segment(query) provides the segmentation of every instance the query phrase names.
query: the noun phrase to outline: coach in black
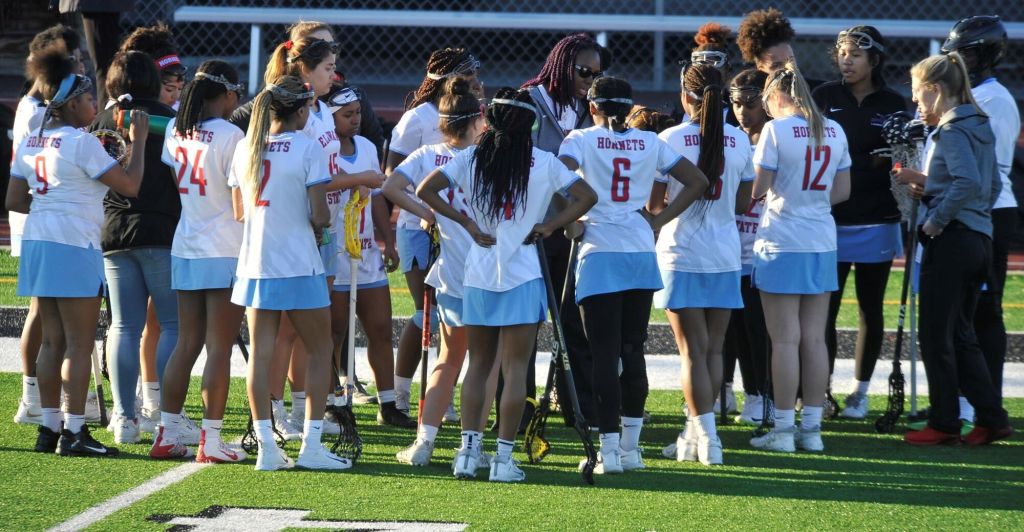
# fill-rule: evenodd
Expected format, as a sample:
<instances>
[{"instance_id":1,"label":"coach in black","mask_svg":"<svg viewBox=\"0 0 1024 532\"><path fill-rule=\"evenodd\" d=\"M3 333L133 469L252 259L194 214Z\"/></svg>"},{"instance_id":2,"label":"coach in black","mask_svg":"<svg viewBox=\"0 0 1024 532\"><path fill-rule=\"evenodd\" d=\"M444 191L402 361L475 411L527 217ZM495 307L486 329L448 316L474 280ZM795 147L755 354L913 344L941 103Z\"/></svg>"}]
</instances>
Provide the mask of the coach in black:
<instances>
[{"instance_id":1,"label":"coach in black","mask_svg":"<svg viewBox=\"0 0 1024 532\"><path fill-rule=\"evenodd\" d=\"M867 391L882 345L884 331L883 306L885 291L893 260L901 251L900 215L891 188L889 172L890 160L873 153L887 146L881 135L881 125L887 115L906 110L905 99L886 85L882 72L885 62L885 42L876 28L869 26L855 26L839 33L832 56L842 79L821 84L812 94L817 105L826 116L840 124L846 133L851 159L851 194L847 201L833 206L832 213L836 223L839 290L832 294L826 336L831 372L837 354L836 323L845 284L852 268L855 272L856 294L859 310L859 330L856 345L855 383L841 414L845 418L862 419L867 415Z\"/></svg>"}]
</instances>

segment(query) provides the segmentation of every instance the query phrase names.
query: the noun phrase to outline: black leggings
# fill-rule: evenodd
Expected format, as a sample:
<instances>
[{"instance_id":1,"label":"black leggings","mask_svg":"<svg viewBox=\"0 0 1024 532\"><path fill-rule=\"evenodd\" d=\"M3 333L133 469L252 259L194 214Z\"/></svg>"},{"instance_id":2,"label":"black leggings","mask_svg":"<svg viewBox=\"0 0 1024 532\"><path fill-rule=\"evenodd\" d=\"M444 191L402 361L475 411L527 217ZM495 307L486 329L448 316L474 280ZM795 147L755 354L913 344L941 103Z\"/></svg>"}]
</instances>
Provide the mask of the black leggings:
<instances>
[{"instance_id":1,"label":"black leggings","mask_svg":"<svg viewBox=\"0 0 1024 532\"><path fill-rule=\"evenodd\" d=\"M724 343L725 369L725 382L732 383L737 359L738 359L745 393L749 395L763 395L767 388L766 383L768 372L768 359L770 347L759 290L751 286L751 277L747 275L741 279L741 292L744 308L733 310Z\"/></svg>"},{"instance_id":2,"label":"black leggings","mask_svg":"<svg viewBox=\"0 0 1024 532\"><path fill-rule=\"evenodd\" d=\"M600 433L613 433L619 430L620 415L627 417L642 417L649 389L644 356L644 343L646 339L653 294L651 290L629 290L590 296L580 302L582 321L592 356L592 388ZM620 377L618 370L620 359L622 364L622 373Z\"/></svg>"},{"instance_id":3,"label":"black leggings","mask_svg":"<svg viewBox=\"0 0 1024 532\"><path fill-rule=\"evenodd\" d=\"M855 353L856 361L855 378L859 381L870 381L882 347L884 332L883 305L886 287L893 261L880 263L857 263L854 270L859 316L859 327ZM829 370L832 375L837 352L837 338L836 323L847 278L854 263L838 262L839 290L832 293L830 301L829 317L826 329L826 341L829 357Z\"/></svg>"},{"instance_id":4,"label":"black leggings","mask_svg":"<svg viewBox=\"0 0 1024 532\"><path fill-rule=\"evenodd\" d=\"M1007 348L1007 337L1003 318L1002 299L1007 272L1009 248L1011 240L1016 229L1018 218L1017 208L992 209L993 235L992 241L993 255L992 272L988 279L987 289L981 292L973 321L979 344L984 354L992 382L1000 399L1002 398L1003 367Z\"/></svg>"}]
</instances>

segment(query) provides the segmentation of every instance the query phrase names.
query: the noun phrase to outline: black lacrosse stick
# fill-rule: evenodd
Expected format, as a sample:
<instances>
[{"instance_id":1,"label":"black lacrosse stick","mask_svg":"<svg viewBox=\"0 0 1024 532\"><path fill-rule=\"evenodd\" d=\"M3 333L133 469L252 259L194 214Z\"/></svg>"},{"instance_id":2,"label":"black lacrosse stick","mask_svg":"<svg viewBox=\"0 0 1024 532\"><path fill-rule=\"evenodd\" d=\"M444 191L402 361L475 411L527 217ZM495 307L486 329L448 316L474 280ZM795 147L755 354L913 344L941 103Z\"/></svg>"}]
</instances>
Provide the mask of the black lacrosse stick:
<instances>
[{"instance_id":1,"label":"black lacrosse stick","mask_svg":"<svg viewBox=\"0 0 1024 532\"><path fill-rule=\"evenodd\" d=\"M340 430L331 448L332 453L349 459L354 463L361 457L362 449L362 441L357 428L356 420L353 410L353 387L351 383L355 376L347 376L344 392L345 405L329 405L326 410L327 417L339 425ZM332 365L336 375L341 376L338 366L332 359Z\"/></svg>"},{"instance_id":2,"label":"black lacrosse stick","mask_svg":"<svg viewBox=\"0 0 1024 532\"><path fill-rule=\"evenodd\" d=\"M255 433L254 424L250 408L247 426L241 440L241 446L244 451L249 454L255 454L258 450L258 440ZM283 449L286 445L286 441L283 435L277 430L273 415L273 411L271 408L271 425L273 429L278 446ZM244 360L248 363L249 359L249 354L248 349L240 333L235 340L241 352Z\"/></svg>"},{"instance_id":3,"label":"black lacrosse stick","mask_svg":"<svg viewBox=\"0 0 1024 532\"><path fill-rule=\"evenodd\" d=\"M759 437L768 433L774 427L774 400L772 379L771 348L770 343L765 346L766 354L766 377L764 389L762 393L763 404L761 421L759 425L753 432L754 437Z\"/></svg>"}]
</instances>

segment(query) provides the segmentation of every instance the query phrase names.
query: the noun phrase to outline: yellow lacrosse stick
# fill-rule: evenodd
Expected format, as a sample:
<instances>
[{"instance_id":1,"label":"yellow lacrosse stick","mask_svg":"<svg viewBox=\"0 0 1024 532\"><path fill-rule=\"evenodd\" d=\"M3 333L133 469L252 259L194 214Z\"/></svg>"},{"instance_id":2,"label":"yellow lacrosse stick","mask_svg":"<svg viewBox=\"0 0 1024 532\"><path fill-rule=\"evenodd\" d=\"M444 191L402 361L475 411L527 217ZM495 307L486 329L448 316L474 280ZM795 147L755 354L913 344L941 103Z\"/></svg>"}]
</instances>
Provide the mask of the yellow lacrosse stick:
<instances>
[{"instance_id":1,"label":"yellow lacrosse stick","mask_svg":"<svg viewBox=\"0 0 1024 532\"><path fill-rule=\"evenodd\" d=\"M370 198L368 194L366 197L360 197L358 189L352 191L351 196L344 208L344 214L345 218L344 229L345 248L351 259L358 260L362 258L361 242L359 232L359 227L362 213Z\"/></svg>"}]
</instances>

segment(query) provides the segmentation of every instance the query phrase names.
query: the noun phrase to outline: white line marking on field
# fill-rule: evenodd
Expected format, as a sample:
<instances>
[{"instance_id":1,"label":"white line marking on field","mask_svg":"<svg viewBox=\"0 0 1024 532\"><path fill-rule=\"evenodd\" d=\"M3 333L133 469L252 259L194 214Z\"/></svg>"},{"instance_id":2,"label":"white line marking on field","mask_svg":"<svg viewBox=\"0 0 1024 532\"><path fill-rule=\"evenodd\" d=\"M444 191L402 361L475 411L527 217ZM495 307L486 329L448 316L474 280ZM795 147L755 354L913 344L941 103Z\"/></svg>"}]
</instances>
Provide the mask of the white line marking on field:
<instances>
[{"instance_id":1,"label":"white line marking on field","mask_svg":"<svg viewBox=\"0 0 1024 532\"><path fill-rule=\"evenodd\" d=\"M73 531L83 529L109 516L114 513L131 505L152 494L181 481L211 464L203 463L189 462L169 470L148 481L87 510L50 529L52 531Z\"/></svg>"}]
</instances>

